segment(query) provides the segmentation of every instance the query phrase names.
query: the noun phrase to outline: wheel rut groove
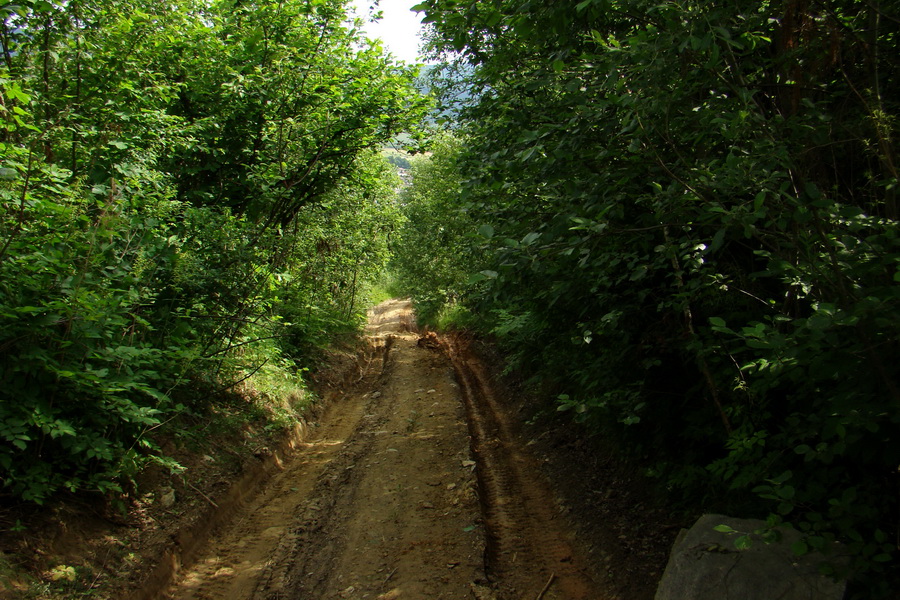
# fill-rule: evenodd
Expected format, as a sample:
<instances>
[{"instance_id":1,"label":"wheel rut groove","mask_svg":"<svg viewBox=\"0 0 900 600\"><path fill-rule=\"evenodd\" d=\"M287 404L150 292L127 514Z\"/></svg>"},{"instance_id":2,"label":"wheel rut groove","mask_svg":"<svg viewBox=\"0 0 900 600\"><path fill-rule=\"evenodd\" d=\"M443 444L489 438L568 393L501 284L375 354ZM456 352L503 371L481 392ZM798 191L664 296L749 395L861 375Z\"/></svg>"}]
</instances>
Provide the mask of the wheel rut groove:
<instances>
[{"instance_id":1,"label":"wheel rut groove","mask_svg":"<svg viewBox=\"0 0 900 600\"><path fill-rule=\"evenodd\" d=\"M178 600L485 600L518 600L540 596L543 600L598 600L612 597L601 593L576 551L552 493L496 397L485 369L459 338L449 336L437 347L435 335L418 336L408 301L389 301L370 311L367 332L372 350L347 388L335 392L319 422L310 424L308 439L284 462L283 471L271 477L228 525L221 527L193 566L185 565L163 597Z\"/></svg>"},{"instance_id":2,"label":"wheel rut groove","mask_svg":"<svg viewBox=\"0 0 900 600\"><path fill-rule=\"evenodd\" d=\"M458 379L466 408L473 452L476 461L481 505L485 520L486 540L485 567L488 578L498 583L509 597L522 597L531 590L540 590L549 584L543 597L573 600L595 600L607 597L596 583L568 537L570 530L559 515L560 511L548 483L543 480L536 461L516 439L508 417L498 402L489 378L480 362L470 352L466 341L460 336L447 336L445 345Z\"/></svg>"}]
</instances>

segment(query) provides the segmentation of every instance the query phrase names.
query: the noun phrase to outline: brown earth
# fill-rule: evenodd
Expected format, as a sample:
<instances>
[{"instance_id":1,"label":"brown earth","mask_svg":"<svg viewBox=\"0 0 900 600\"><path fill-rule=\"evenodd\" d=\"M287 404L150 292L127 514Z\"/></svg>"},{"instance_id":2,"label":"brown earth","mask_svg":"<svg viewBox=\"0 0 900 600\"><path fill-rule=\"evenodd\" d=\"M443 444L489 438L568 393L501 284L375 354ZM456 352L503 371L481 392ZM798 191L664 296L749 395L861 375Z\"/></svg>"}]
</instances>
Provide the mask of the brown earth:
<instances>
[{"instance_id":1,"label":"brown earth","mask_svg":"<svg viewBox=\"0 0 900 600\"><path fill-rule=\"evenodd\" d=\"M373 313L368 332L375 345L384 349L363 380L343 397L332 402L299 454L253 502L234 525L223 531L197 565L183 574L166 595L176 599L277 598L462 598L473 580L483 577L480 521L464 416L450 370L440 355L417 346L418 336L409 332L410 314L407 303L384 304Z\"/></svg>"},{"instance_id":2,"label":"brown earth","mask_svg":"<svg viewBox=\"0 0 900 600\"><path fill-rule=\"evenodd\" d=\"M460 336L417 335L409 302L393 300L372 309L367 333L370 349L361 360L333 368L347 375L333 380L322 411L272 447L258 448L258 464L244 466L243 474L222 474L178 488L178 503L163 511L158 500L147 504L144 518L114 525L78 527L77 510L67 519L69 534L44 553L58 553L56 563L75 564L77 552L91 555L98 565L92 598L206 600L455 599L498 600L651 599L679 523L670 523L665 512L652 506L633 472L553 418L534 418L533 406L500 382L477 345ZM3 597L41 597L1 593Z\"/></svg>"}]
</instances>

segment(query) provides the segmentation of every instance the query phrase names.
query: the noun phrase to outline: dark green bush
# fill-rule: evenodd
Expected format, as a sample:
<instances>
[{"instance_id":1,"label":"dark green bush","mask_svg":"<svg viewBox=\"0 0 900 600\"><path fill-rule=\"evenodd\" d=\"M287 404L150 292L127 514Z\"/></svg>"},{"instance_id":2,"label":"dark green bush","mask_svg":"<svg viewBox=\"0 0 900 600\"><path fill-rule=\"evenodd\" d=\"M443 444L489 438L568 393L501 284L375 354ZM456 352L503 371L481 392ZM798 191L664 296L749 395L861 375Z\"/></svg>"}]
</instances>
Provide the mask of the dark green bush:
<instances>
[{"instance_id":1,"label":"dark green bush","mask_svg":"<svg viewBox=\"0 0 900 600\"><path fill-rule=\"evenodd\" d=\"M496 3L427 0L420 5L435 25L434 48L460 52L457 71L473 73L443 97L469 97L457 123L469 140L457 163L473 241L479 226L490 227L491 237L436 251L440 261L486 246L490 256L475 289L457 285L449 292L463 298L505 347L512 361L545 390L560 397L560 407L627 443L671 492L719 510L730 507L790 522L806 534L804 549L821 548L833 537L845 542L856 556L852 569L861 582L896 560L898 453L900 449L900 380L897 361L900 320L896 134L898 107L898 20L885 5L842 2L809 3L692 2L682 5L594 0L548 4L514 0Z\"/></svg>"}]
</instances>

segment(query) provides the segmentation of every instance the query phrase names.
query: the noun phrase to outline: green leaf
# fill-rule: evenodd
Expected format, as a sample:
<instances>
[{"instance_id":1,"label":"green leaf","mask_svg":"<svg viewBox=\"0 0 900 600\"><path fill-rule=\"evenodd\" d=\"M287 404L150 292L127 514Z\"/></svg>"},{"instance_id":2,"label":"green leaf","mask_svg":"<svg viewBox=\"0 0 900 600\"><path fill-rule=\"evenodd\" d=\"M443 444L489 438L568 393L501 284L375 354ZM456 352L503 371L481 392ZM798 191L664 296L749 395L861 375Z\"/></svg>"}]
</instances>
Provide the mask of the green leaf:
<instances>
[{"instance_id":1,"label":"green leaf","mask_svg":"<svg viewBox=\"0 0 900 600\"><path fill-rule=\"evenodd\" d=\"M791 545L791 549L793 553L797 556L801 556L806 555L809 551L808 545L805 541L801 540L797 540Z\"/></svg>"},{"instance_id":2,"label":"green leaf","mask_svg":"<svg viewBox=\"0 0 900 600\"><path fill-rule=\"evenodd\" d=\"M523 237L521 244L524 245L530 245L536 241L542 234L538 232L531 232Z\"/></svg>"},{"instance_id":3,"label":"green leaf","mask_svg":"<svg viewBox=\"0 0 900 600\"><path fill-rule=\"evenodd\" d=\"M795 494L795 488L791 486L784 486L776 489L776 494L781 498L788 500L794 498Z\"/></svg>"},{"instance_id":4,"label":"green leaf","mask_svg":"<svg viewBox=\"0 0 900 600\"><path fill-rule=\"evenodd\" d=\"M494 233L494 228L489 224L482 224L478 229L478 233L483 237L489 239L493 237Z\"/></svg>"},{"instance_id":5,"label":"green leaf","mask_svg":"<svg viewBox=\"0 0 900 600\"><path fill-rule=\"evenodd\" d=\"M752 545L752 540L750 535L744 535L737 537L734 541L735 548L739 550L744 550L749 549Z\"/></svg>"},{"instance_id":6,"label":"green leaf","mask_svg":"<svg viewBox=\"0 0 900 600\"><path fill-rule=\"evenodd\" d=\"M721 229L717 231L712 240L710 246L710 252L714 252L721 248L726 234L726 229Z\"/></svg>"},{"instance_id":7,"label":"green leaf","mask_svg":"<svg viewBox=\"0 0 900 600\"><path fill-rule=\"evenodd\" d=\"M721 524L714 527L713 529L718 532L725 533L737 533L737 531L730 526L726 524Z\"/></svg>"},{"instance_id":8,"label":"green leaf","mask_svg":"<svg viewBox=\"0 0 900 600\"><path fill-rule=\"evenodd\" d=\"M758 211L763 206L766 196L766 191L761 191L754 197L754 211Z\"/></svg>"},{"instance_id":9,"label":"green leaf","mask_svg":"<svg viewBox=\"0 0 900 600\"><path fill-rule=\"evenodd\" d=\"M790 513L795 509L794 504L787 502L782 502L778 504L777 510L778 514L783 516Z\"/></svg>"},{"instance_id":10,"label":"green leaf","mask_svg":"<svg viewBox=\"0 0 900 600\"><path fill-rule=\"evenodd\" d=\"M805 184L805 191L808 197L813 200L818 200L822 195L820 190L815 183L810 181Z\"/></svg>"},{"instance_id":11,"label":"green leaf","mask_svg":"<svg viewBox=\"0 0 900 600\"><path fill-rule=\"evenodd\" d=\"M793 474L791 470L788 470L781 473L780 475L773 479L769 480L772 483L779 485L784 483L793 477Z\"/></svg>"}]
</instances>

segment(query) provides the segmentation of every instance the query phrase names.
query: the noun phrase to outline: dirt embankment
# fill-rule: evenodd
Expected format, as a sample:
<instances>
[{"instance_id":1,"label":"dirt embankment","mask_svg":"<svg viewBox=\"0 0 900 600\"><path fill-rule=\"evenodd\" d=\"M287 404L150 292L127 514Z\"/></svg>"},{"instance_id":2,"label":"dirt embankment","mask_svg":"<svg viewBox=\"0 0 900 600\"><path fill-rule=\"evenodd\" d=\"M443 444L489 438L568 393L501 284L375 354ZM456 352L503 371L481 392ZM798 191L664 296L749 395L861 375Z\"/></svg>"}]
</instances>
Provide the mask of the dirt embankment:
<instances>
[{"instance_id":1,"label":"dirt embankment","mask_svg":"<svg viewBox=\"0 0 900 600\"><path fill-rule=\"evenodd\" d=\"M582 600L617 597L596 584L591 569L581 556L549 488L529 454L516 441L478 361L457 344L443 352L436 337L415 335L409 303L394 301L379 306L370 317L369 334L373 344L384 349L357 386L332 403L297 456L289 462L230 527L223 529L207 553L166 592L177 600L243 598L263 600L333 599L463 599L499 600L540 596L546 600Z\"/></svg>"},{"instance_id":2,"label":"dirt embankment","mask_svg":"<svg viewBox=\"0 0 900 600\"><path fill-rule=\"evenodd\" d=\"M131 600L336 600L340 599L399 600L451 599L500 600L643 600L651 598L665 558L669 540L643 534L654 526L645 510L636 518L630 504L628 486L618 486L618 474L571 464L571 456L554 451L552 428L524 433L514 401L497 393L487 367L462 339L416 334L410 303L393 300L372 309L367 333L371 350L354 375L332 390L324 411L267 454L258 466L220 494L202 496L208 510L188 528L172 527L170 543L160 560L146 560L141 578L125 592L121 581L114 596ZM150 557L148 548L128 548L135 556Z\"/></svg>"}]
</instances>

